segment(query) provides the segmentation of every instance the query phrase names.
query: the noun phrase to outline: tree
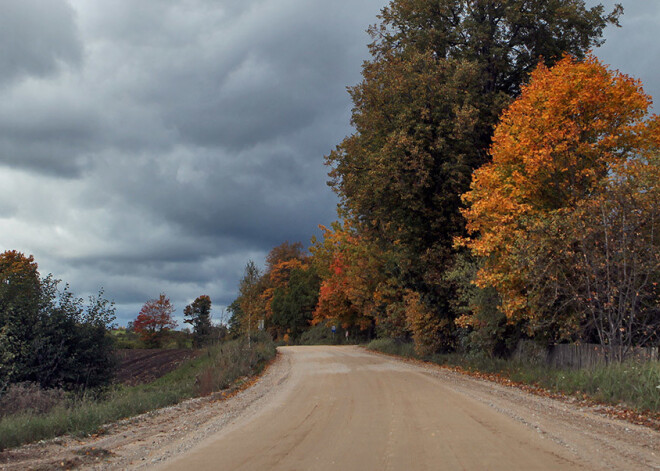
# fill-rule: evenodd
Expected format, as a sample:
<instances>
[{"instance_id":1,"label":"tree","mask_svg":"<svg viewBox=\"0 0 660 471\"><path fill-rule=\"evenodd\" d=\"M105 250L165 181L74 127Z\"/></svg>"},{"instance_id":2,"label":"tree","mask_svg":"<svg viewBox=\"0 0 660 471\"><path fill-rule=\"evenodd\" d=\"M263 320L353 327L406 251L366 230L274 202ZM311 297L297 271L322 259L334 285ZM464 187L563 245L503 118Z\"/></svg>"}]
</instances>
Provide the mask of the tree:
<instances>
[{"instance_id":1,"label":"tree","mask_svg":"<svg viewBox=\"0 0 660 471\"><path fill-rule=\"evenodd\" d=\"M318 267L321 278L320 293L313 320L315 324L328 320L339 323L346 329L352 328L372 332L381 307L380 298L377 293L380 284L383 280L379 253L361 239L348 221L342 226L337 222L330 229L320 226L324 232L324 241L317 241L312 250L314 257L313 267Z\"/></svg>"},{"instance_id":2,"label":"tree","mask_svg":"<svg viewBox=\"0 0 660 471\"><path fill-rule=\"evenodd\" d=\"M308 327L312 319L312 315L318 301L320 280L312 267L304 268L296 268L292 270L286 285L275 290L272 302L272 323L279 328L281 334L288 333L291 337L296 338Z\"/></svg>"},{"instance_id":3,"label":"tree","mask_svg":"<svg viewBox=\"0 0 660 471\"><path fill-rule=\"evenodd\" d=\"M657 116L647 116L651 98L644 94L640 83L620 73L610 71L592 56L582 61L567 57L550 69L540 64L520 97L507 110L495 132L491 162L475 172L470 191L463 198L471 206L464 213L472 237L466 242L474 254L485 259L476 281L482 286L495 286L502 299L502 309L509 319L526 319L537 332L552 332L551 341L573 337L589 324L595 329L602 343L618 347L658 335L648 322L657 316L656 279L659 275L657 227L658 221L658 156L660 149L660 121ZM619 348L618 358L626 353Z\"/></svg>"},{"instance_id":4,"label":"tree","mask_svg":"<svg viewBox=\"0 0 660 471\"><path fill-rule=\"evenodd\" d=\"M287 241L273 248L266 257L266 272L269 272L273 270L275 266L282 262L294 260L304 261L308 259L308 255L305 253L303 245L301 242L290 243Z\"/></svg>"},{"instance_id":5,"label":"tree","mask_svg":"<svg viewBox=\"0 0 660 471\"><path fill-rule=\"evenodd\" d=\"M309 263L309 256L304 252L302 243L298 242L292 244L285 240L285 242L273 248L266 257L266 270L261 279L261 295L264 307L264 315L265 327L270 330L271 318L273 314L272 305L275 293L278 289L280 290L285 289L289 281L292 271L299 269L306 270Z\"/></svg>"},{"instance_id":6,"label":"tree","mask_svg":"<svg viewBox=\"0 0 660 471\"><path fill-rule=\"evenodd\" d=\"M150 348L157 348L161 346L164 338L167 334L169 330L174 328L178 325L172 317L174 308L169 299L165 294L160 294L159 298L150 300L145 303L133 324L134 331L139 334L142 341Z\"/></svg>"},{"instance_id":7,"label":"tree","mask_svg":"<svg viewBox=\"0 0 660 471\"><path fill-rule=\"evenodd\" d=\"M114 318L114 305L103 298L102 290L85 305L83 300L74 296L67 286L62 290L58 289L59 281L50 276L41 279L37 265L33 258L16 251L5 251L0 258L0 392L10 383L27 381L39 383L43 388L58 387L73 389L93 387L107 384L112 380L114 369L113 344L106 332Z\"/></svg>"},{"instance_id":8,"label":"tree","mask_svg":"<svg viewBox=\"0 0 660 471\"><path fill-rule=\"evenodd\" d=\"M256 331L258 320L265 318L263 297L261 295L263 291L262 277L259 269L253 261L249 260L245 268L244 275L239 284L239 294L238 303L242 314L241 327L248 340L249 345L251 341L249 336Z\"/></svg>"},{"instance_id":9,"label":"tree","mask_svg":"<svg viewBox=\"0 0 660 471\"><path fill-rule=\"evenodd\" d=\"M394 259L397 268L391 271L400 287L420 294L420 301L450 330L457 313L453 310L456 288L445 274L455 263L454 237L465 235L465 222L461 214L461 195L468 190L472 171L487 162L493 128L501 112L518 91L541 56L548 65L555 63L564 51L581 58L589 47L600 44L603 28L608 24L616 24L621 7L606 16L601 5L587 10L582 0L555 0L547 2L531 2L523 0L394 0L381 13L381 23L369 29L374 40L370 47L372 58L363 67L363 81L349 90L355 106L351 120L357 132L344 140L326 159L330 169L331 184L341 199L342 216L352 219L361 236Z\"/></svg>"},{"instance_id":10,"label":"tree","mask_svg":"<svg viewBox=\"0 0 660 471\"><path fill-rule=\"evenodd\" d=\"M201 347L210 340L211 330L211 322L210 318L211 306L211 300L209 296L205 295L202 295L197 298L189 305L184 308L184 322L192 325L193 329L193 339L195 347Z\"/></svg>"}]
</instances>

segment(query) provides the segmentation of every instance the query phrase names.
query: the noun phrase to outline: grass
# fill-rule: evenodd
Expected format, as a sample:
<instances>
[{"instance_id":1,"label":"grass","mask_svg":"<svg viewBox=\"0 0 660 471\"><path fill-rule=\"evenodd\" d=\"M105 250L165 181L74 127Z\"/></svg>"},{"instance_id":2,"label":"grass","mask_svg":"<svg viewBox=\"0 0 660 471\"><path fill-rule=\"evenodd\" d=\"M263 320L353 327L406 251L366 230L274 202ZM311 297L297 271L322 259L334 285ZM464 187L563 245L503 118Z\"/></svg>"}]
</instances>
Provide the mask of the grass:
<instances>
[{"instance_id":1,"label":"grass","mask_svg":"<svg viewBox=\"0 0 660 471\"><path fill-rule=\"evenodd\" d=\"M80 436L98 432L103 425L177 403L188 398L207 394L228 387L239 378L256 374L262 370L268 360L275 356L275 347L270 339L260 338L253 341L251 350L246 349L244 341L232 341L209 348L206 354L185 363L177 369L151 383L132 387L119 386L103 394L98 399L88 398L69 398L46 413L29 411L7 415L0 419L0 450L69 433Z\"/></svg>"},{"instance_id":2,"label":"grass","mask_svg":"<svg viewBox=\"0 0 660 471\"><path fill-rule=\"evenodd\" d=\"M443 354L420 359L441 365L460 368L469 372L496 374L515 382L538 386L553 392L590 398L595 401L615 405L619 404L642 411L660 412L660 362L654 361L639 363L632 362L604 365L592 368L578 369L555 368L542 364L507 360L482 356L455 354ZM412 358L418 358L414 353L412 344L398 342L391 339L378 339L370 343L367 348L385 353Z\"/></svg>"}]
</instances>

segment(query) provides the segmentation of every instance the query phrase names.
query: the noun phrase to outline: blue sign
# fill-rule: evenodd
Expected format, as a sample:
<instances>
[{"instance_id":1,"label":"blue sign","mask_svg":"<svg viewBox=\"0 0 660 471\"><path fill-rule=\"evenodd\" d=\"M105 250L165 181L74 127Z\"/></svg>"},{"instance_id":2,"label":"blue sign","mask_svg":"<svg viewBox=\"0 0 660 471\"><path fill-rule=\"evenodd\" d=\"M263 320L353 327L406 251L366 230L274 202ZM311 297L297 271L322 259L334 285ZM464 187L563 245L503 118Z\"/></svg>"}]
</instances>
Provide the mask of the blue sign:
<instances>
[{"instance_id":1,"label":"blue sign","mask_svg":"<svg viewBox=\"0 0 660 471\"><path fill-rule=\"evenodd\" d=\"M333 325L331 328L333 335L336 331L336 326Z\"/></svg>"}]
</instances>

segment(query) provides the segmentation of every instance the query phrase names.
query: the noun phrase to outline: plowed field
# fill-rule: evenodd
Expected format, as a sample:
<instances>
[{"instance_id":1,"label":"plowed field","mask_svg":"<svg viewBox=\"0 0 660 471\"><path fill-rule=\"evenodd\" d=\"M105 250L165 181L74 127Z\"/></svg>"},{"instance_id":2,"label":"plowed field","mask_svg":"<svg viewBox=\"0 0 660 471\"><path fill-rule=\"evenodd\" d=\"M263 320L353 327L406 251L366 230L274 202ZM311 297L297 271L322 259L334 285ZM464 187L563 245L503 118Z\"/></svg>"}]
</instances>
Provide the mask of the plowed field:
<instances>
[{"instance_id":1,"label":"plowed field","mask_svg":"<svg viewBox=\"0 0 660 471\"><path fill-rule=\"evenodd\" d=\"M128 385L136 385L150 382L166 374L175 369L184 362L201 355L201 350L179 349L126 349L117 351L119 360L119 364L116 378L117 382Z\"/></svg>"}]
</instances>

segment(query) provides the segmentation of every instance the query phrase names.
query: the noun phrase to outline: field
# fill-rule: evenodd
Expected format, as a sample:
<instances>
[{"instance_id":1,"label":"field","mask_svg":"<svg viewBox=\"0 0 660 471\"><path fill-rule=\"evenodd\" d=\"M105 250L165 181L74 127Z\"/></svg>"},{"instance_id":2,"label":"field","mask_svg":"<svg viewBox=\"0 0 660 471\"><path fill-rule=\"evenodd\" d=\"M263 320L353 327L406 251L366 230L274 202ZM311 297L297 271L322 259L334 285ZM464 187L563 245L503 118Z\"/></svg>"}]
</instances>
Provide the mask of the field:
<instances>
[{"instance_id":1,"label":"field","mask_svg":"<svg viewBox=\"0 0 660 471\"><path fill-rule=\"evenodd\" d=\"M243 341L235 340L216 345L200 351L182 350L143 350L119 351L120 365L115 387L82 396L68 393L44 410L36 410L33 406L36 401L22 401L26 405L0 417L0 450L69 433L78 436L103 433L104 425L156 409L172 405L189 398L208 395L230 387L241 378L245 379L259 373L266 363L275 356L275 347L270 338L258 338L254 336L251 349ZM11 391L2 399L11 400ZM41 394L37 387L35 394Z\"/></svg>"},{"instance_id":2,"label":"field","mask_svg":"<svg viewBox=\"0 0 660 471\"><path fill-rule=\"evenodd\" d=\"M119 363L116 375L116 382L130 386L152 382L156 379L161 377L174 370L186 361L198 357L202 352L201 350L181 349L124 349L116 351Z\"/></svg>"}]
</instances>

